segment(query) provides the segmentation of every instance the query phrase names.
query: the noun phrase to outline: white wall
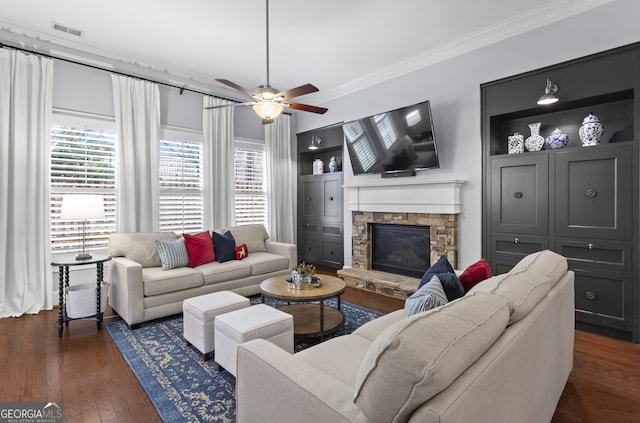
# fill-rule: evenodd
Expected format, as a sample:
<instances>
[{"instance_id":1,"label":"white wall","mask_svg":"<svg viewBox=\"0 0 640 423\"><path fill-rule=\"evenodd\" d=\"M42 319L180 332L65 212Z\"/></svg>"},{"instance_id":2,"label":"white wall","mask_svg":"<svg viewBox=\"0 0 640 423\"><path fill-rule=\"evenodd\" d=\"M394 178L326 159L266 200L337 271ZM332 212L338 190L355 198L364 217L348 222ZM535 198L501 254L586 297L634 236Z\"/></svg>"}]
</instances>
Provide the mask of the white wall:
<instances>
[{"instance_id":1,"label":"white wall","mask_svg":"<svg viewBox=\"0 0 640 423\"><path fill-rule=\"evenodd\" d=\"M461 203L458 264L461 269L478 260L481 254L481 137L480 84L631 43L640 41L640 26L637 21L640 14L640 2L633 0L618 0L582 14L506 40L411 73L371 88L322 104L330 109L325 115L299 114L298 133L338 122L348 121L430 99L441 169L419 171L415 178L427 180L457 179L466 181L461 190ZM343 161L344 184L373 183L383 184L387 182L378 175L353 176L345 146L345 157ZM351 216L345 206L345 266L351 266ZM418 191L415 195L427 195ZM540 96L545 88L540 87ZM557 95L562 96L562 87ZM536 98L531 98L534 107Z\"/></svg>"}]
</instances>

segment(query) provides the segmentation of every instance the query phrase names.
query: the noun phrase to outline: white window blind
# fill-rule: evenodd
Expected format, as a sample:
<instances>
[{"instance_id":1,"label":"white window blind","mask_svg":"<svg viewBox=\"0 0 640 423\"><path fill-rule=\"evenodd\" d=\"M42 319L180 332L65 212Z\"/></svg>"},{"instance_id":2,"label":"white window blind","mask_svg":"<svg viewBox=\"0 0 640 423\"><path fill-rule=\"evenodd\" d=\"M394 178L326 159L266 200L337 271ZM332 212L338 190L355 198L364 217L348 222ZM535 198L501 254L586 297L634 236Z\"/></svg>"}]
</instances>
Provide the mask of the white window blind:
<instances>
[{"instance_id":1,"label":"white window blind","mask_svg":"<svg viewBox=\"0 0 640 423\"><path fill-rule=\"evenodd\" d=\"M197 141L177 139L173 137L160 139L160 159L159 168L160 174L159 217L159 231L173 231L178 233L202 231L204 222L202 143Z\"/></svg>"},{"instance_id":2,"label":"white window blind","mask_svg":"<svg viewBox=\"0 0 640 423\"><path fill-rule=\"evenodd\" d=\"M110 130L92 129L86 127L54 125L51 134L51 216L52 253L75 252L82 249L82 222L59 219L62 197L66 194L96 194L104 196L105 218L98 220L89 220L86 224L86 247L88 251L108 248L108 234L115 232L116 190L115 151L115 132Z\"/></svg>"},{"instance_id":3,"label":"white window blind","mask_svg":"<svg viewBox=\"0 0 640 423\"><path fill-rule=\"evenodd\" d=\"M264 146L258 143L236 142L234 149L235 199L235 217L237 225L258 224L268 225L267 204L266 175L266 166Z\"/></svg>"}]
</instances>

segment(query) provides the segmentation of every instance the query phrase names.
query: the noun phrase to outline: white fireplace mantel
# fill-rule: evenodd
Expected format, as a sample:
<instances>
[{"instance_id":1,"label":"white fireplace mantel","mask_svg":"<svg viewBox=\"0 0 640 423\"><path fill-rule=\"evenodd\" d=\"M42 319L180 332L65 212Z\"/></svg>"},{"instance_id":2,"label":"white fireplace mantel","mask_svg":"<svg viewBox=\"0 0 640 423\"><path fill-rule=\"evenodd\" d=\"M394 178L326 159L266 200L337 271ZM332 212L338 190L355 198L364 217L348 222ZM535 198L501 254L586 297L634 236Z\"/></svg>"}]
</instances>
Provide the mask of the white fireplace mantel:
<instances>
[{"instance_id":1,"label":"white fireplace mantel","mask_svg":"<svg viewBox=\"0 0 640 423\"><path fill-rule=\"evenodd\" d=\"M402 179L402 181L398 180L377 184L371 183L343 185L348 208L351 211L396 212L430 213L439 214L459 214L461 209L460 202L460 187L465 182L461 180L419 181Z\"/></svg>"}]
</instances>

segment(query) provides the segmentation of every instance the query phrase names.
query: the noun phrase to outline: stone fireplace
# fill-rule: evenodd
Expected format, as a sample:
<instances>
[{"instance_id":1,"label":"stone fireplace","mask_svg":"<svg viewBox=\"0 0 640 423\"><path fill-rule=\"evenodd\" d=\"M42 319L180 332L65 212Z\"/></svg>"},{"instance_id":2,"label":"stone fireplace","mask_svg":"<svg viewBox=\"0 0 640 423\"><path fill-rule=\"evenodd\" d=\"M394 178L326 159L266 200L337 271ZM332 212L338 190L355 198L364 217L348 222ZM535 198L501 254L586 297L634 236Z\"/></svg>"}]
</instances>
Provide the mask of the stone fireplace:
<instances>
[{"instance_id":1,"label":"stone fireplace","mask_svg":"<svg viewBox=\"0 0 640 423\"><path fill-rule=\"evenodd\" d=\"M429 233L428 260L433 263L442 255L446 256L453 266L457 267L458 240L459 188L462 181L448 181L444 182L426 182L398 185L345 187L349 209L351 210L351 267L339 270L338 274L350 286L402 299L406 298L417 289L420 278L372 269L372 224L380 224L428 227Z\"/></svg>"}]
</instances>

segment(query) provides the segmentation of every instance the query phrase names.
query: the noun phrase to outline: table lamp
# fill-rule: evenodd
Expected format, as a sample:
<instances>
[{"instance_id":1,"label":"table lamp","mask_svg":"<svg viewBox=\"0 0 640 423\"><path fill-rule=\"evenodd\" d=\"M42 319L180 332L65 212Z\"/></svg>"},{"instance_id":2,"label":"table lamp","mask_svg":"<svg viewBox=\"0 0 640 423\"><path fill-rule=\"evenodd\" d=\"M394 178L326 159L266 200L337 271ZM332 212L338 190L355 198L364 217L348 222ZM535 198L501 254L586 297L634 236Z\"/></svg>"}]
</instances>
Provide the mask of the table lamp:
<instances>
[{"instance_id":1,"label":"table lamp","mask_svg":"<svg viewBox=\"0 0 640 423\"><path fill-rule=\"evenodd\" d=\"M83 233L82 252L76 256L76 260L87 260L92 258L92 255L86 251L86 223L88 219L100 219L105 217L104 202L103 196L99 195L73 194L63 195L60 215L60 219L83 221Z\"/></svg>"}]
</instances>

